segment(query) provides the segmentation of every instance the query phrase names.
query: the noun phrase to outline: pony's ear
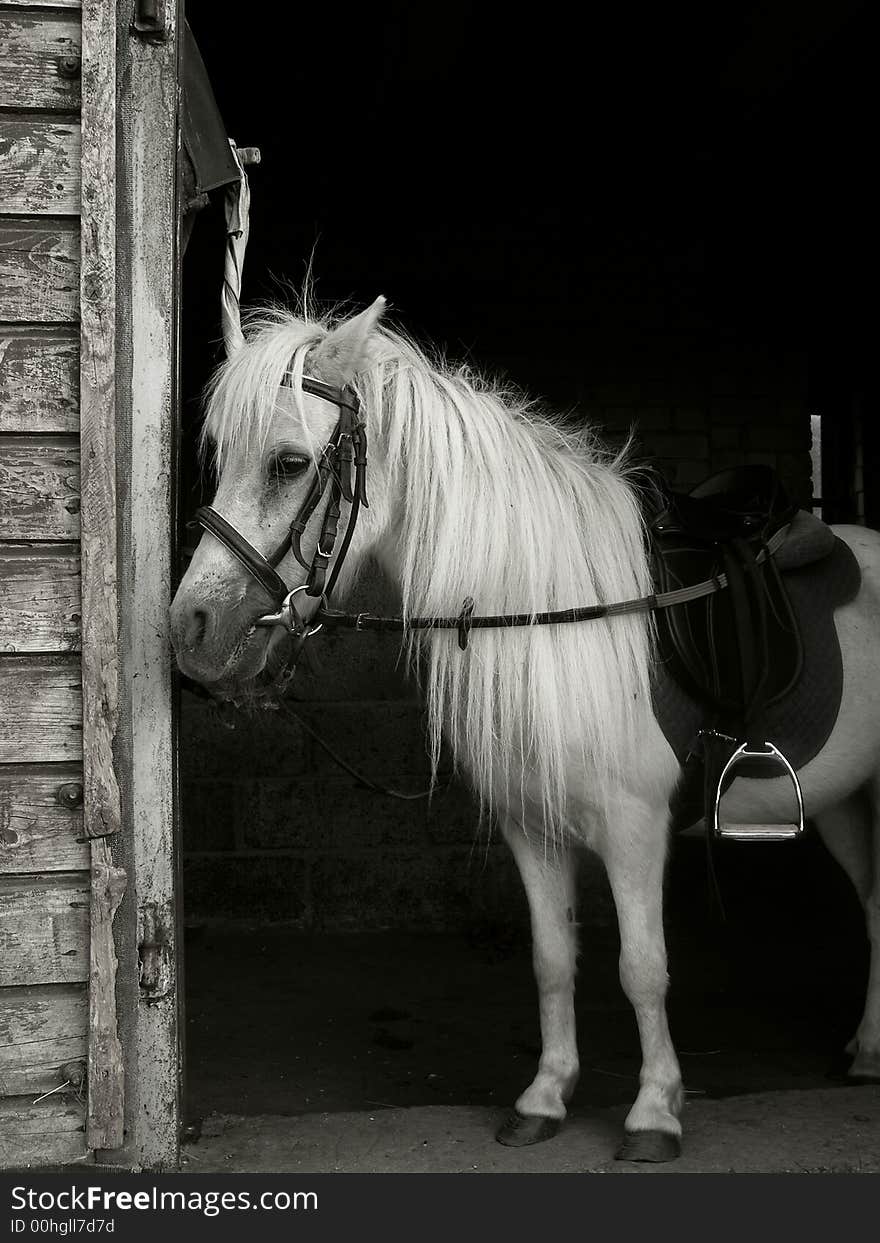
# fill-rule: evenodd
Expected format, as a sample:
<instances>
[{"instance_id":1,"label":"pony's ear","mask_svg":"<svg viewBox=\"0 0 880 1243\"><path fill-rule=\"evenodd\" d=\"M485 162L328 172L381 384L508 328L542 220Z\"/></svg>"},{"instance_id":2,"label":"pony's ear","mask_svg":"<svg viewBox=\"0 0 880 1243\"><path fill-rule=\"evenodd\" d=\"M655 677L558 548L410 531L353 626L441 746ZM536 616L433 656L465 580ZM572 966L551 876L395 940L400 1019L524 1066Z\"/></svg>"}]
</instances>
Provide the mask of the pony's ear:
<instances>
[{"instance_id":1,"label":"pony's ear","mask_svg":"<svg viewBox=\"0 0 880 1243\"><path fill-rule=\"evenodd\" d=\"M386 307L386 300L381 295L365 310L336 327L312 351L311 359L312 367L327 381L341 386L351 381L367 362L369 336L378 323Z\"/></svg>"}]
</instances>

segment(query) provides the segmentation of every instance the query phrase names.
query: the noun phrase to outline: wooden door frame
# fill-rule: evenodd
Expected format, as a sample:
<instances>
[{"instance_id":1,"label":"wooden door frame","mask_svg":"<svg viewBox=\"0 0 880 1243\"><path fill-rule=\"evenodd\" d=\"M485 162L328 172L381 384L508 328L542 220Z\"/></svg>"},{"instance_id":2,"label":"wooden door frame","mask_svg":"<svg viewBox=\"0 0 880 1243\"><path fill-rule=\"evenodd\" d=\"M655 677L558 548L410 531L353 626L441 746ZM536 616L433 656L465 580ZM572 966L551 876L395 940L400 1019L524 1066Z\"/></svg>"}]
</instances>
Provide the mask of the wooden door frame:
<instances>
[{"instance_id":1,"label":"wooden door frame","mask_svg":"<svg viewBox=\"0 0 880 1243\"><path fill-rule=\"evenodd\" d=\"M149 1169L175 1168L178 1163L181 1089L178 931L176 717L169 628L169 608L175 573L175 478L178 408L179 231L177 193L179 0L164 0L165 32L152 38L134 30L135 0L117 3L117 339L116 358L120 632L119 721L116 750L122 805L121 861L128 875L128 896L115 923L120 968L117 989L126 1089L124 1150L103 1155L106 1161Z\"/></svg>"}]
</instances>

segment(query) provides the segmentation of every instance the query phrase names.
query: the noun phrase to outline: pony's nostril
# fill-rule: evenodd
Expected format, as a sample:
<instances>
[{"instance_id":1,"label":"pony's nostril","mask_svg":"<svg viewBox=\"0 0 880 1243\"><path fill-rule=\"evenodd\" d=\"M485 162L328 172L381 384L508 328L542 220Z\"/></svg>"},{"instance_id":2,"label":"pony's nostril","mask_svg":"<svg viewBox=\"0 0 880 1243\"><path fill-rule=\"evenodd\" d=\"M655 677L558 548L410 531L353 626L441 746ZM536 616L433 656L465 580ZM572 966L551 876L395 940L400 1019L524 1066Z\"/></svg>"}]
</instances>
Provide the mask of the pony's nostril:
<instances>
[{"instance_id":1,"label":"pony's nostril","mask_svg":"<svg viewBox=\"0 0 880 1243\"><path fill-rule=\"evenodd\" d=\"M208 614L204 609L196 609L188 616L184 640L185 649L192 650L198 647L204 636L207 628Z\"/></svg>"}]
</instances>

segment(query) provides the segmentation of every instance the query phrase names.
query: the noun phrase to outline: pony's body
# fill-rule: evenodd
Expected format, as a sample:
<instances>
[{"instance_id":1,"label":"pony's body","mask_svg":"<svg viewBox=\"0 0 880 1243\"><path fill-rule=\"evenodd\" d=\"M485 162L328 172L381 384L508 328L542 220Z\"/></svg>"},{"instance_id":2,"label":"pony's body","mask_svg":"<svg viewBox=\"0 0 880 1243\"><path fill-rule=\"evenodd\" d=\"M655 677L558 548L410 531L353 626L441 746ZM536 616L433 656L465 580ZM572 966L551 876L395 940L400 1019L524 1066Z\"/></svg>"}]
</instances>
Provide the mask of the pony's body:
<instances>
[{"instance_id":1,"label":"pony's body","mask_svg":"<svg viewBox=\"0 0 880 1243\"><path fill-rule=\"evenodd\" d=\"M336 327L283 315L262 324L217 376L205 428L216 449L221 479L213 505L259 549L275 547L307 487L298 462L312 459L334 425L335 411L300 388L304 372L334 384L354 384L362 401L370 444L370 509L357 529L340 585L352 580L351 565L371 552L400 587L405 615L450 616L472 595L479 614L538 611L632 599L651 590L636 484L624 459L606 453L588 433L568 431L515 398L433 365L403 338L378 327L379 305ZM607 869L621 927L621 982L636 1011L644 1057L640 1092L627 1120L626 1156L658 1160L675 1154L680 1133L681 1080L665 1017L666 963L662 924L662 885L670 798L680 771L651 708L652 635L649 620L638 614L577 624L474 632L464 652L453 633L437 631L407 639L426 689L431 748L436 758L443 734L512 848L530 901L543 1045L539 1069L500 1138L514 1144L542 1139L561 1119L578 1074L573 1004L575 961L574 850L584 845L599 853ZM839 529L862 565L862 589L835 617L844 659L843 700L827 746L800 773L806 809L849 874L867 910L873 952L868 1001L854 1049L854 1073L880 1074L880 861L875 830L880 746L880 536L860 528ZM186 673L217 687L259 673L279 638L253 629L266 601L223 547L204 537L175 599L173 620L178 660ZM739 780L726 797L727 816L742 822L781 822L790 816L791 788L787 780ZM305 576L287 561L279 569L291 587ZM279 461L290 476L272 483Z\"/></svg>"}]
</instances>

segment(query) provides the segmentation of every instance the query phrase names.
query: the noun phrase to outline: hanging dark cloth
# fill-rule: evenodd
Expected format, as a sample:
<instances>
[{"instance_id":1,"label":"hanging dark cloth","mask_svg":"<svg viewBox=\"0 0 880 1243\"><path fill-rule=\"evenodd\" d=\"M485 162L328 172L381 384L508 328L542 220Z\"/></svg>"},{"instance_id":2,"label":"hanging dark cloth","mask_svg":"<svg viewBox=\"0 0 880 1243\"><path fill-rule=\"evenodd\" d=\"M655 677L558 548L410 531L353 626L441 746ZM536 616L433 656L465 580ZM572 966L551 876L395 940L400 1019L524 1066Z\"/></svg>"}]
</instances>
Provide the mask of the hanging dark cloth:
<instances>
[{"instance_id":1,"label":"hanging dark cloth","mask_svg":"<svg viewBox=\"0 0 880 1243\"><path fill-rule=\"evenodd\" d=\"M192 167L194 175L194 194L198 196L240 179L240 175L231 151L226 131L203 60L188 22L184 22L182 54L182 90L180 124L183 150Z\"/></svg>"},{"instance_id":2,"label":"hanging dark cloth","mask_svg":"<svg viewBox=\"0 0 880 1243\"><path fill-rule=\"evenodd\" d=\"M240 175L202 57L189 24L185 20L182 41L181 99L180 114L181 148L179 163L179 198L182 217L181 240L181 254L185 251L198 211L207 206L209 192L240 180Z\"/></svg>"}]
</instances>

